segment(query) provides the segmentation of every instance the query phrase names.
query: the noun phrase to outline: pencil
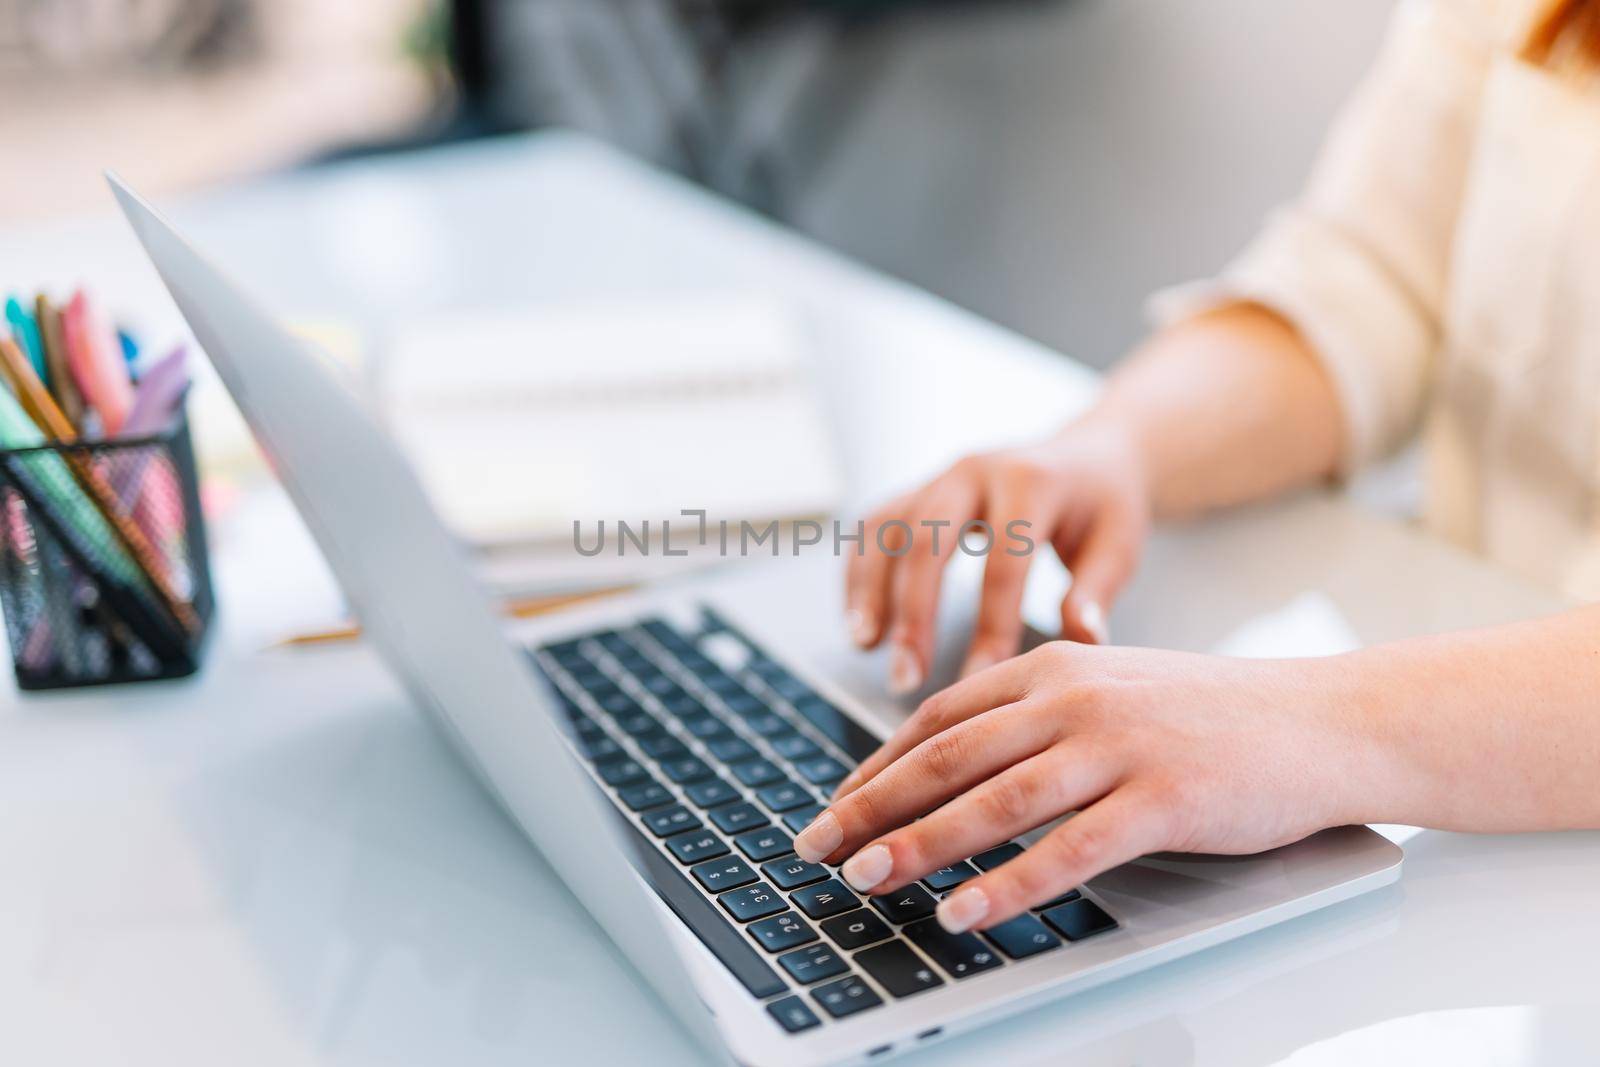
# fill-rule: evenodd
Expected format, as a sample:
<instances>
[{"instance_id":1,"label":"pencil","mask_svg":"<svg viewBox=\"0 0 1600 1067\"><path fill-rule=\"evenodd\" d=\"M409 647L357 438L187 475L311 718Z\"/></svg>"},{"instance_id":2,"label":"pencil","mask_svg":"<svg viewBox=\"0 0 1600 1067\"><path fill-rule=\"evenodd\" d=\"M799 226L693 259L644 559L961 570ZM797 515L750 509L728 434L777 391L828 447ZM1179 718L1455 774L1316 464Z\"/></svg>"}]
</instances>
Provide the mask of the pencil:
<instances>
[{"instance_id":1,"label":"pencil","mask_svg":"<svg viewBox=\"0 0 1600 1067\"><path fill-rule=\"evenodd\" d=\"M119 507L115 491L94 467L86 454L65 449L61 455L84 490L103 514L121 547L131 555L164 604L186 632L193 634L199 630L199 619L185 599L179 596L165 575L163 562L142 532ZM68 445L76 440L76 431L56 404L18 347L9 338L0 338L0 368L24 409L50 440Z\"/></svg>"},{"instance_id":2,"label":"pencil","mask_svg":"<svg viewBox=\"0 0 1600 1067\"><path fill-rule=\"evenodd\" d=\"M61 314L44 294L38 294L35 304L36 318L49 374L47 384L58 406L72 426L80 427L82 423L83 402L72 379L66 356L66 344L63 334Z\"/></svg>"},{"instance_id":3,"label":"pencil","mask_svg":"<svg viewBox=\"0 0 1600 1067\"><path fill-rule=\"evenodd\" d=\"M501 611L507 618L526 619L554 613L576 605L629 591L635 586L616 586L576 593L538 597L510 598L502 602ZM270 647L276 648L305 647L346 642L358 639L363 632L359 626L351 624L323 630L301 633L282 639Z\"/></svg>"}]
</instances>

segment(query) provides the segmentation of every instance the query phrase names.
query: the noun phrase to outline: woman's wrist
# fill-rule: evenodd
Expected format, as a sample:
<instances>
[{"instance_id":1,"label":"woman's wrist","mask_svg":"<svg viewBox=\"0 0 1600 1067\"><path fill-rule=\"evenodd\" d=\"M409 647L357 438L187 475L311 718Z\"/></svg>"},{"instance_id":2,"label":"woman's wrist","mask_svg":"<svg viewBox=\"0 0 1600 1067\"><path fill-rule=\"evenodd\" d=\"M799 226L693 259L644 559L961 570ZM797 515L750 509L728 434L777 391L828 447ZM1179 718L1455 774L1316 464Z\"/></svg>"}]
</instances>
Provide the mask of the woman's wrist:
<instances>
[{"instance_id":1,"label":"woman's wrist","mask_svg":"<svg viewBox=\"0 0 1600 1067\"><path fill-rule=\"evenodd\" d=\"M1108 469L1114 468L1125 489L1140 500L1145 512L1153 512L1151 458L1136 418L1103 396L1093 407L1065 425L1044 443L1050 451L1060 450L1063 455L1099 454L1108 457Z\"/></svg>"},{"instance_id":2,"label":"woman's wrist","mask_svg":"<svg viewBox=\"0 0 1600 1067\"><path fill-rule=\"evenodd\" d=\"M1328 746L1325 781L1328 792L1327 824L1336 825L1419 821L1425 817L1426 770L1413 759L1415 734L1432 720L1428 711L1415 705L1427 699L1423 679L1416 676L1417 665L1390 646L1376 646L1314 661L1314 684L1320 696L1314 702L1321 735Z\"/></svg>"}]
</instances>

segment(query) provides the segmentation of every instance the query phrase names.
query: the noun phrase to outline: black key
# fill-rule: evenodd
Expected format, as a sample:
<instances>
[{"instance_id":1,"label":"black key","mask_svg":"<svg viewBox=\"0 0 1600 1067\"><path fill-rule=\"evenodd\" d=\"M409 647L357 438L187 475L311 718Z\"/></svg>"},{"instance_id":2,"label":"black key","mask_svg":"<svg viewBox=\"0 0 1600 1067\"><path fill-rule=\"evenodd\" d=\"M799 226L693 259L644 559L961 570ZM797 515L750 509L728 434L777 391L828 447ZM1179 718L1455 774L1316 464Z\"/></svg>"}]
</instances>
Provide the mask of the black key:
<instances>
[{"instance_id":1,"label":"black key","mask_svg":"<svg viewBox=\"0 0 1600 1067\"><path fill-rule=\"evenodd\" d=\"M810 688L798 679L780 670L768 674L769 683L776 692L787 701L793 703L816 697Z\"/></svg>"},{"instance_id":2,"label":"black key","mask_svg":"<svg viewBox=\"0 0 1600 1067\"><path fill-rule=\"evenodd\" d=\"M802 735L797 733L775 739L772 743L772 747L779 756L790 761L800 761L823 755L822 749L812 741Z\"/></svg>"},{"instance_id":3,"label":"black key","mask_svg":"<svg viewBox=\"0 0 1600 1067\"><path fill-rule=\"evenodd\" d=\"M722 698L724 702L732 712L743 718L754 715L765 713L769 710L764 703L754 696L742 690L736 692L730 691Z\"/></svg>"},{"instance_id":4,"label":"black key","mask_svg":"<svg viewBox=\"0 0 1600 1067\"><path fill-rule=\"evenodd\" d=\"M792 781L785 781L759 789L756 796L767 808L776 813L781 813L802 806L815 803L815 798L805 789Z\"/></svg>"},{"instance_id":5,"label":"black key","mask_svg":"<svg viewBox=\"0 0 1600 1067\"><path fill-rule=\"evenodd\" d=\"M925 918L933 914L936 906L933 897L918 885L913 884L903 888L892 894L870 897L871 903L891 922L902 924Z\"/></svg>"},{"instance_id":6,"label":"black key","mask_svg":"<svg viewBox=\"0 0 1600 1067\"><path fill-rule=\"evenodd\" d=\"M880 747L881 742L857 723L826 701L816 696L794 702L795 709L824 735L855 761L864 761Z\"/></svg>"},{"instance_id":7,"label":"black key","mask_svg":"<svg viewBox=\"0 0 1600 1067\"><path fill-rule=\"evenodd\" d=\"M747 929L768 952L778 952L817 940L817 933L793 911L752 923Z\"/></svg>"},{"instance_id":8,"label":"black key","mask_svg":"<svg viewBox=\"0 0 1600 1067\"><path fill-rule=\"evenodd\" d=\"M617 822L633 844L634 861L640 873L668 906L755 998L766 998L785 992L788 987L783 980L737 931L685 874L654 846L642 830L619 812L615 814Z\"/></svg>"},{"instance_id":9,"label":"black key","mask_svg":"<svg viewBox=\"0 0 1600 1067\"><path fill-rule=\"evenodd\" d=\"M619 744L609 736L602 733L597 736L580 739L577 746L580 753L583 757L592 761L606 760L624 754L623 750Z\"/></svg>"},{"instance_id":10,"label":"black key","mask_svg":"<svg viewBox=\"0 0 1600 1067\"><path fill-rule=\"evenodd\" d=\"M785 775L772 763L763 759L755 759L733 765L731 769L735 777L746 787L756 788L776 783L785 779Z\"/></svg>"},{"instance_id":11,"label":"black key","mask_svg":"<svg viewBox=\"0 0 1600 1067\"><path fill-rule=\"evenodd\" d=\"M992 948L973 933L950 934L936 920L927 919L906 926L904 933L946 972L959 980L989 969L1001 966L1001 961Z\"/></svg>"},{"instance_id":12,"label":"black key","mask_svg":"<svg viewBox=\"0 0 1600 1067\"><path fill-rule=\"evenodd\" d=\"M892 941L858 953L854 957L855 962L896 998L903 998L943 985L943 981L933 969L907 945L901 941Z\"/></svg>"},{"instance_id":13,"label":"black key","mask_svg":"<svg viewBox=\"0 0 1600 1067\"><path fill-rule=\"evenodd\" d=\"M636 678L649 675L657 670L654 664L641 653L631 650L625 653L616 654L619 664Z\"/></svg>"},{"instance_id":14,"label":"black key","mask_svg":"<svg viewBox=\"0 0 1600 1067\"><path fill-rule=\"evenodd\" d=\"M685 717L702 714L708 714L707 710L701 702L680 688L675 686L673 691L660 695L661 702L668 712L677 717Z\"/></svg>"},{"instance_id":15,"label":"black key","mask_svg":"<svg viewBox=\"0 0 1600 1067\"><path fill-rule=\"evenodd\" d=\"M969 863L962 862L942 868L931 873L923 879L923 883L936 892L944 892L976 876L978 872Z\"/></svg>"},{"instance_id":16,"label":"black key","mask_svg":"<svg viewBox=\"0 0 1600 1067\"><path fill-rule=\"evenodd\" d=\"M640 627L656 641L669 649L675 649L681 647L688 647L688 643L685 638L666 621L658 618L652 618L640 623Z\"/></svg>"},{"instance_id":17,"label":"black key","mask_svg":"<svg viewBox=\"0 0 1600 1067\"><path fill-rule=\"evenodd\" d=\"M647 756L658 761L677 760L693 757L693 752L680 739L663 732L639 739L640 748Z\"/></svg>"},{"instance_id":18,"label":"black key","mask_svg":"<svg viewBox=\"0 0 1600 1067\"><path fill-rule=\"evenodd\" d=\"M708 713L703 713L698 715L686 716L680 720L689 733L699 739L708 741L717 737L732 733L730 729L723 721Z\"/></svg>"},{"instance_id":19,"label":"black key","mask_svg":"<svg viewBox=\"0 0 1600 1067\"><path fill-rule=\"evenodd\" d=\"M1012 959L1021 959L1059 947L1062 942L1037 918L1028 914L1024 914L984 931L984 935Z\"/></svg>"},{"instance_id":20,"label":"black key","mask_svg":"<svg viewBox=\"0 0 1600 1067\"><path fill-rule=\"evenodd\" d=\"M574 664L580 664L588 662L581 649L582 637L556 643L541 646L541 650L548 654L564 666L569 667Z\"/></svg>"},{"instance_id":21,"label":"black key","mask_svg":"<svg viewBox=\"0 0 1600 1067\"><path fill-rule=\"evenodd\" d=\"M714 893L718 893L747 885L757 880L756 874L742 861L732 856L700 863L689 871L703 887Z\"/></svg>"},{"instance_id":22,"label":"black key","mask_svg":"<svg viewBox=\"0 0 1600 1067\"><path fill-rule=\"evenodd\" d=\"M731 703L732 699L746 693L736 680L719 669L715 669L715 674L709 671L700 675L702 683L725 700Z\"/></svg>"},{"instance_id":23,"label":"black key","mask_svg":"<svg viewBox=\"0 0 1600 1067\"><path fill-rule=\"evenodd\" d=\"M596 763L596 770L602 780L608 785L618 788L635 784L650 778L645 768L633 759L624 757Z\"/></svg>"},{"instance_id":24,"label":"black key","mask_svg":"<svg viewBox=\"0 0 1600 1067\"><path fill-rule=\"evenodd\" d=\"M799 890L791 895L794 904L812 919L823 919L860 907L860 900L839 879L831 879L823 883Z\"/></svg>"},{"instance_id":25,"label":"black key","mask_svg":"<svg viewBox=\"0 0 1600 1067\"><path fill-rule=\"evenodd\" d=\"M591 664L580 668L569 668L569 672L574 682L598 701L614 698L621 692L611 680Z\"/></svg>"},{"instance_id":26,"label":"black key","mask_svg":"<svg viewBox=\"0 0 1600 1067\"><path fill-rule=\"evenodd\" d=\"M792 851L792 839L783 832L771 827L741 833L734 838L734 842L752 861L761 862Z\"/></svg>"},{"instance_id":27,"label":"black key","mask_svg":"<svg viewBox=\"0 0 1600 1067\"><path fill-rule=\"evenodd\" d=\"M699 652L694 650L692 646L684 646L682 650L677 650L680 663L699 678L704 678L721 673L720 668L708 658Z\"/></svg>"},{"instance_id":28,"label":"black key","mask_svg":"<svg viewBox=\"0 0 1600 1067\"><path fill-rule=\"evenodd\" d=\"M1082 895L1078 889L1073 889L1047 902L1034 906L1031 910L1041 912L1079 899Z\"/></svg>"},{"instance_id":29,"label":"black key","mask_svg":"<svg viewBox=\"0 0 1600 1067\"><path fill-rule=\"evenodd\" d=\"M569 672L573 680L598 702L602 704L622 693L621 689L592 662L580 667L569 668Z\"/></svg>"},{"instance_id":30,"label":"black key","mask_svg":"<svg viewBox=\"0 0 1600 1067\"><path fill-rule=\"evenodd\" d=\"M821 786L834 784L842 780L848 772L847 768L838 761L827 755L796 763L797 769L803 778L813 785Z\"/></svg>"},{"instance_id":31,"label":"black key","mask_svg":"<svg viewBox=\"0 0 1600 1067\"><path fill-rule=\"evenodd\" d=\"M794 728L787 723L781 716L769 711L763 711L756 714L746 716L744 720L751 730L761 737L770 739L777 738L794 733Z\"/></svg>"},{"instance_id":32,"label":"black key","mask_svg":"<svg viewBox=\"0 0 1600 1067\"><path fill-rule=\"evenodd\" d=\"M717 898L720 904L739 922L746 922L767 917L787 909L788 905L779 893L763 882L757 882L751 885L725 893Z\"/></svg>"},{"instance_id":33,"label":"black key","mask_svg":"<svg viewBox=\"0 0 1600 1067\"><path fill-rule=\"evenodd\" d=\"M843 949L850 951L892 936L892 929L872 912L864 908L833 917L821 924L823 931Z\"/></svg>"},{"instance_id":34,"label":"black key","mask_svg":"<svg viewBox=\"0 0 1600 1067\"><path fill-rule=\"evenodd\" d=\"M685 833L665 840L665 844L679 862L687 865L728 854L729 850L722 840L713 833L702 830Z\"/></svg>"},{"instance_id":35,"label":"black key","mask_svg":"<svg viewBox=\"0 0 1600 1067\"><path fill-rule=\"evenodd\" d=\"M644 817L644 824L658 837L667 837L673 834L701 828L703 824L698 816L682 805L674 805L669 807L647 813Z\"/></svg>"},{"instance_id":36,"label":"black key","mask_svg":"<svg viewBox=\"0 0 1600 1067\"><path fill-rule=\"evenodd\" d=\"M787 857L769 861L761 866L762 874L784 891L789 891L829 878L827 870L820 865L802 860L797 856L792 855Z\"/></svg>"},{"instance_id":37,"label":"black key","mask_svg":"<svg viewBox=\"0 0 1600 1067\"><path fill-rule=\"evenodd\" d=\"M646 783L635 785L619 790L619 797L632 811L642 811L661 806L673 800L672 794L661 785L653 780Z\"/></svg>"},{"instance_id":38,"label":"black key","mask_svg":"<svg viewBox=\"0 0 1600 1067\"><path fill-rule=\"evenodd\" d=\"M675 784L686 784L712 777L713 773L708 765L696 757L691 756L686 758L674 759L661 763L660 768L663 774Z\"/></svg>"},{"instance_id":39,"label":"black key","mask_svg":"<svg viewBox=\"0 0 1600 1067\"><path fill-rule=\"evenodd\" d=\"M711 820L723 833L734 834L751 829L769 825L767 816L749 802L741 802L712 810L709 814Z\"/></svg>"},{"instance_id":40,"label":"black key","mask_svg":"<svg viewBox=\"0 0 1600 1067\"><path fill-rule=\"evenodd\" d=\"M972 862L982 871L992 870L1009 861L1022 853L1024 848L1014 843L1006 843L981 853L972 858Z\"/></svg>"},{"instance_id":41,"label":"black key","mask_svg":"<svg viewBox=\"0 0 1600 1067\"><path fill-rule=\"evenodd\" d=\"M849 972L847 964L831 946L819 944L800 949L779 957L778 962L798 984L804 986Z\"/></svg>"},{"instance_id":42,"label":"black key","mask_svg":"<svg viewBox=\"0 0 1600 1067\"><path fill-rule=\"evenodd\" d=\"M1095 903L1084 897L1045 911L1041 918L1070 941L1077 941L1117 928L1117 922Z\"/></svg>"},{"instance_id":43,"label":"black key","mask_svg":"<svg viewBox=\"0 0 1600 1067\"><path fill-rule=\"evenodd\" d=\"M685 794L691 802L702 808L714 807L737 799L741 796L736 789L719 777L710 780L698 782L686 787Z\"/></svg>"},{"instance_id":44,"label":"black key","mask_svg":"<svg viewBox=\"0 0 1600 1067\"><path fill-rule=\"evenodd\" d=\"M613 630L597 631L589 636L590 640L598 642L609 652L615 654L625 654L633 649L622 635Z\"/></svg>"},{"instance_id":45,"label":"black key","mask_svg":"<svg viewBox=\"0 0 1600 1067\"><path fill-rule=\"evenodd\" d=\"M821 1024L820 1020L799 996L790 996L767 1005L767 1012L789 1033L799 1033Z\"/></svg>"},{"instance_id":46,"label":"black key","mask_svg":"<svg viewBox=\"0 0 1600 1067\"><path fill-rule=\"evenodd\" d=\"M615 720L619 728L632 737L638 739L662 732L663 729L658 720L645 711L638 710L615 716Z\"/></svg>"},{"instance_id":47,"label":"black key","mask_svg":"<svg viewBox=\"0 0 1600 1067\"><path fill-rule=\"evenodd\" d=\"M613 685L602 691L597 688L594 694L602 707L620 722L638 715L648 715L633 698ZM654 717L650 716L650 721L655 722Z\"/></svg>"},{"instance_id":48,"label":"black key","mask_svg":"<svg viewBox=\"0 0 1600 1067\"><path fill-rule=\"evenodd\" d=\"M684 692L675 682L658 668L652 665L648 670L635 672L650 693L660 700L673 699Z\"/></svg>"},{"instance_id":49,"label":"black key","mask_svg":"<svg viewBox=\"0 0 1600 1067\"><path fill-rule=\"evenodd\" d=\"M824 805L814 803L786 813L782 816L782 821L791 833L797 834L813 821L822 811L826 810Z\"/></svg>"},{"instance_id":50,"label":"black key","mask_svg":"<svg viewBox=\"0 0 1600 1067\"><path fill-rule=\"evenodd\" d=\"M579 713L570 723L572 734L579 740L589 741L600 737L607 736L602 728L592 719Z\"/></svg>"},{"instance_id":51,"label":"black key","mask_svg":"<svg viewBox=\"0 0 1600 1067\"><path fill-rule=\"evenodd\" d=\"M756 758L758 754L757 750L743 739L736 737L725 737L709 742L706 747L714 758L726 764L732 764Z\"/></svg>"},{"instance_id":52,"label":"black key","mask_svg":"<svg viewBox=\"0 0 1600 1067\"><path fill-rule=\"evenodd\" d=\"M812 991L812 998L834 1018L842 1018L881 1005L883 1001L861 980L853 975L817 988Z\"/></svg>"}]
</instances>

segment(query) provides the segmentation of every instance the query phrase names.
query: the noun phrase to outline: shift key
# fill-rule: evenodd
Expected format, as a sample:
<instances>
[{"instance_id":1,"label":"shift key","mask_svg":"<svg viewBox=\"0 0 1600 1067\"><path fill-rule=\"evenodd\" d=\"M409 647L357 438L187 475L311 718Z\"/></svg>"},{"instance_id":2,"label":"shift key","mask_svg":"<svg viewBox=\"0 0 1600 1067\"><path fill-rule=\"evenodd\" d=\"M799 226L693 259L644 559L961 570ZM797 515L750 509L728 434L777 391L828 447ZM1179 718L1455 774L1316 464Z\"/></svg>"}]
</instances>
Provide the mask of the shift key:
<instances>
[{"instance_id":1,"label":"shift key","mask_svg":"<svg viewBox=\"0 0 1600 1067\"><path fill-rule=\"evenodd\" d=\"M896 998L902 998L943 985L943 980L904 942L892 941L857 953L854 958L855 962Z\"/></svg>"}]
</instances>

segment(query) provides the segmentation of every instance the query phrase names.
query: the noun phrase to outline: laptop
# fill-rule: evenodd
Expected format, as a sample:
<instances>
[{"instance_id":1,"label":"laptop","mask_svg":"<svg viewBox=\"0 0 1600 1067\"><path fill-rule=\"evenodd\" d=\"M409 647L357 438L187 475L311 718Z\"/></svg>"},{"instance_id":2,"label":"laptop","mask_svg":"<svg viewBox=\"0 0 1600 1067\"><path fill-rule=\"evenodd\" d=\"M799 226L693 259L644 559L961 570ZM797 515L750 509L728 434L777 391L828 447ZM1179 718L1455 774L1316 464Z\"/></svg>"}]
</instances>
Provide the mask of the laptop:
<instances>
[{"instance_id":1,"label":"laptop","mask_svg":"<svg viewBox=\"0 0 1600 1067\"><path fill-rule=\"evenodd\" d=\"M374 644L412 697L690 1034L717 1060L779 1067L877 1061L1375 889L1399 878L1401 850L1366 827L1335 828L1258 857L1154 856L1117 868L995 932L948 935L931 917L939 895L1029 846L1031 837L1006 842L888 896L862 900L831 868L799 861L790 844L840 778L880 742L868 717L824 678L814 677L759 638L760 618L744 621L682 589L614 600L510 633L505 629L462 547L439 520L413 471L352 390L124 184L110 178L124 213L299 509Z\"/></svg>"}]
</instances>

